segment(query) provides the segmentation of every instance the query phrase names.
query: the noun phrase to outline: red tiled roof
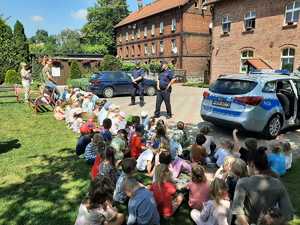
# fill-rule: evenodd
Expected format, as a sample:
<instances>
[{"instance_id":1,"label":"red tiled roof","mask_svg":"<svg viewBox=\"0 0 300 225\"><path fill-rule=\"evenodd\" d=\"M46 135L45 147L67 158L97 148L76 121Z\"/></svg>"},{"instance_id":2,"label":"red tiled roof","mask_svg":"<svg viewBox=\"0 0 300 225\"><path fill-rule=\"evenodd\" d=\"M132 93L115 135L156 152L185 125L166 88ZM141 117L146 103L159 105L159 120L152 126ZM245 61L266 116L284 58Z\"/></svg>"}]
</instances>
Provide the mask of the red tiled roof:
<instances>
[{"instance_id":1,"label":"red tiled roof","mask_svg":"<svg viewBox=\"0 0 300 225\"><path fill-rule=\"evenodd\" d=\"M266 63L266 62L261 59L257 58L255 60L255 58L253 59L249 59L244 63L250 65L257 69L272 69L272 67Z\"/></svg>"},{"instance_id":2,"label":"red tiled roof","mask_svg":"<svg viewBox=\"0 0 300 225\"><path fill-rule=\"evenodd\" d=\"M160 13L164 11L169 10L173 8L182 6L189 2L189 0L156 0L155 2L151 4L146 6L139 10L132 13L125 18L115 26L115 28L128 24L147 17Z\"/></svg>"}]
</instances>

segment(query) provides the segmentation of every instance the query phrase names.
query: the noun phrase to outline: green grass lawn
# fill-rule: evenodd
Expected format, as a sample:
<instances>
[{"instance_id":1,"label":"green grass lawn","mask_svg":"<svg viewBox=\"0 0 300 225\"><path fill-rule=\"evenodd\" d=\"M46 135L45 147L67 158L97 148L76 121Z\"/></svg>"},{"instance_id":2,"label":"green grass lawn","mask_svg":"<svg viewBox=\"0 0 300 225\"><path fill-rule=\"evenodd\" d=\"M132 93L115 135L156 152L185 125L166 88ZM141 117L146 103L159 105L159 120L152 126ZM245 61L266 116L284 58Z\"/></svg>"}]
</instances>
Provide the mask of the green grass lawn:
<instances>
[{"instance_id":1,"label":"green grass lawn","mask_svg":"<svg viewBox=\"0 0 300 225\"><path fill-rule=\"evenodd\" d=\"M0 178L0 224L6 225L15 224L28 224L67 225L74 224L79 204L86 194L89 182L89 169L82 159L77 159L74 148L77 140L76 135L66 128L64 123L54 119L52 113L34 114L27 105L13 103L13 98L10 103L4 103L0 101ZM292 171L283 179L287 187L296 210L296 214L300 217L300 161L298 161ZM162 224L193 224L189 218L189 212L186 202L176 215L168 221L162 221ZM300 224L300 220L295 220L292 224Z\"/></svg>"}]
</instances>

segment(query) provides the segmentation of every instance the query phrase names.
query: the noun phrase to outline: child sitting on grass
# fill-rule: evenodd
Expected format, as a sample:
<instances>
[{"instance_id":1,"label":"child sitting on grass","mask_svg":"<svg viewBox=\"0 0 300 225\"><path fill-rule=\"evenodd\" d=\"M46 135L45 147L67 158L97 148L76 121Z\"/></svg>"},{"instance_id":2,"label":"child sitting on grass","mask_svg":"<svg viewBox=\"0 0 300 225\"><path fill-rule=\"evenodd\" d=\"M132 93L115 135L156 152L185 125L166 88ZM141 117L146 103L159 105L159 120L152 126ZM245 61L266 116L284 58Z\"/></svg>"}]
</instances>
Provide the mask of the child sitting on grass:
<instances>
[{"instance_id":1,"label":"child sitting on grass","mask_svg":"<svg viewBox=\"0 0 300 225\"><path fill-rule=\"evenodd\" d=\"M114 188L113 184L108 177L102 176L98 176L95 181L91 182L89 193L87 198L81 203L75 225L90 225L92 224L119 225L123 224L124 220L123 214L118 213L117 209L112 206L112 195Z\"/></svg>"},{"instance_id":2,"label":"child sitting on grass","mask_svg":"<svg viewBox=\"0 0 300 225\"><path fill-rule=\"evenodd\" d=\"M124 129L120 129L119 131L118 129L117 135L114 137L113 138L111 144L110 142L110 146L114 148L115 150L115 157L117 165L122 159L123 161L124 157L124 156L127 152L127 135L128 135L126 130Z\"/></svg>"},{"instance_id":3,"label":"child sitting on grass","mask_svg":"<svg viewBox=\"0 0 300 225\"><path fill-rule=\"evenodd\" d=\"M86 161L89 165L93 165L96 158L96 154L99 149L102 149L105 144L103 137L98 133L95 133L92 138L91 143L88 144L85 150L84 156Z\"/></svg>"},{"instance_id":4,"label":"child sitting on grass","mask_svg":"<svg viewBox=\"0 0 300 225\"><path fill-rule=\"evenodd\" d=\"M220 146L217 150L214 155L215 160L216 158L216 163L218 167L219 167L223 166L225 158L228 156L233 155L234 145L232 141L228 139L224 139L220 142Z\"/></svg>"},{"instance_id":5,"label":"child sitting on grass","mask_svg":"<svg viewBox=\"0 0 300 225\"><path fill-rule=\"evenodd\" d=\"M228 192L228 188L224 180L222 180L217 178L211 183L210 187L210 191L211 197L212 199L203 204L203 208L202 211L196 210L198 209L193 209L191 212L191 216L194 222L198 225L211 225L215 224L224 225L229 225L228 220L230 212L230 202L227 197L228 195L227 190Z\"/></svg>"},{"instance_id":6,"label":"child sitting on grass","mask_svg":"<svg viewBox=\"0 0 300 225\"><path fill-rule=\"evenodd\" d=\"M109 177L115 185L118 178L118 172L115 166L114 149L111 147L107 147L103 153L101 159L102 157L102 159L99 165L99 172L97 172L101 175Z\"/></svg>"},{"instance_id":7,"label":"child sitting on grass","mask_svg":"<svg viewBox=\"0 0 300 225\"><path fill-rule=\"evenodd\" d=\"M124 190L129 198L128 207L128 214L127 225L160 225L160 218L157 210L157 206L154 199L152 192L147 189L139 183L136 179L132 178L127 178L125 181Z\"/></svg>"},{"instance_id":8,"label":"child sitting on grass","mask_svg":"<svg viewBox=\"0 0 300 225\"><path fill-rule=\"evenodd\" d=\"M184 198L182 194L176 194L176 187L171 178L171 173L169 170L168 165L160 163L155 169L155 182L151 185L150 189L153 193L157 204L158 210L160 215L167 218L172 216L181 204Z\"/></svg>"},{"instance_id":9,"label":"child sitting on grass","mask_svg":"<svg viewBox=\"0 0 300 225\"><path fill-rule=\"evenodd\" d=\"M285 157L285 166L287 171L291 169L292 165L293 157L292 150L291 146L289 142L283 141L285 142L281 142L282 146L283 153Z\"/></svg>"},{"instance_id":10,"label":"child sitting on grass","mask_svg":"<svg viewBox=\"0 0 300 225\"><path fill-rule=\"evenodd\" d=\"M181 146L184 148L188 147L190 145L190 141L186 132L185 127L185 123L181 121L180 120L177 124L177 130L174 132L177 133L181 136L180 141Z\"/></svg>"},{"instance_id":11,"label":"child sitting on grass","mask_svg":"<svg viewBox=\"0 0 300 225\"><path fill-rule=\"evenodd\" d=\"M107 118L103 120L103 131L102 129L101 133L105 141L109 143L112 141L112 132L111 134L110 130L112 126L112 122L111 119Z\"/></svg>"},{"instance_id":12,"label":"child sitting on grass","mask_svg":"<svg viewBox=\"0 0 300 225\"><path fill-rule=\"evenodd\" d=\"M276 173L277 175L282 176L286 173L286 166L285 157L281 152L282 149L281 148L282 146L280 142L276 140L270 143L270 149L272 152L268 154L268 161L272 171Z\"/></svg>"},{"instance_id":13,"label":"child sitting on grass","mask_svg":"<svg viewBox=\"0 0 300 225\"><path fill-rule=\"evenodd\" d=\"M144 146L143 141L142 143L143 132L144 130L142 125L138 125L135 127L135 131L131 138L129 146L130 148L130 153L131 157L137 159L141 153Z\"/></svg>"},{"instance_id":14,"label":"child sitting on grass","mask_svg":"<svg viewBox=\"0 0 300 225\"><path fill-rule=\"evenodd\" d=\"M131 158L127 158L123 160L122 160L121 164L122 168L122 170L121 174L118 179L116 184L116 188L115 188L113 197L114 201L119 203L124 204L128 199L128 198L124 190L124 185L126 178L132 177L136 170L136 160Z\"/></svg>"},{"instance_id":15,"label":"child sitting on grass","mask_svg":"<svg viewBox=\"0 0 300 225\"><path fill-rule=\"evenodd\" d=\"M188 203L190 208L195 209L201 210L203 207L203 203L207 201L209 198L209 185L207 179L205 175L205 171L203 167L197 164L193 164L192 167L192 180L187 184L187 188L189 191L189 199Z\"/></svg>"},{"instance_id":16,"label":"child sitting on grass","mask_svg":"<svg viewBox=\"0 0 300 225\"><path fill-rule=\"evenodd\" d=\"M215 150L216 147L215 142L213 136L211 136L209 135L210 131L210 127L206 126L205 126L200 129L200 134L204 135L205 139L206 139L204 143L202 145L206 150L208 156L213 156L213 154Z\"/></svg>"}]
</instances>

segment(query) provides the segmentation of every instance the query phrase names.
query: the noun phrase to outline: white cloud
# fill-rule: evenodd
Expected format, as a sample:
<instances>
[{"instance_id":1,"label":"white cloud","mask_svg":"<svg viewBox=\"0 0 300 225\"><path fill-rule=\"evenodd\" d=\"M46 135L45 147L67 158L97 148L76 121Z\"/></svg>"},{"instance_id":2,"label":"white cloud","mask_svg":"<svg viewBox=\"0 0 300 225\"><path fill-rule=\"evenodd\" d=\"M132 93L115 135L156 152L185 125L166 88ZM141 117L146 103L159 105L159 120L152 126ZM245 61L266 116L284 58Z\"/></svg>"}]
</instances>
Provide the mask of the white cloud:
<instances>
[{"instance_id":1,"label":"white cloud","mask_svg":"<svg viewBox=\"0 0 300 225\"><path fill-rule=\"evenodd\" d=\"M42 22L44 19L44 17L37 15L33 16L31 18L32 21L37 22Z\"/></svg>"},{"instance_id":2,"label":"white cloud","mask_svg":"<svg viewBox=\"0 0 300 225\"><path fill-rule=\"evenodd\" d=\"M87 16L87 10L85 9L80 9L76 11L71 13L71 15L74 19L85 20L86 20Z\"/></svg>"}]
</instances>

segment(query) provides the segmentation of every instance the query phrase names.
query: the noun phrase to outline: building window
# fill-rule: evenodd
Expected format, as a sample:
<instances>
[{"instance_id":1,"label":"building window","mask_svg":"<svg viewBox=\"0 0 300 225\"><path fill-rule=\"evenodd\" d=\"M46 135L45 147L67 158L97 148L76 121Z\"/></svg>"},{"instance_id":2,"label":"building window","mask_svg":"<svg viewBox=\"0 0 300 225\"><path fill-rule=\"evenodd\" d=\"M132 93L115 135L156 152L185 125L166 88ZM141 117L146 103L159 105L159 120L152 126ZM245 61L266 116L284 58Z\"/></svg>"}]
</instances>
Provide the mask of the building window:
<instances>
[{"instance_id":1,"label":"building window","mask_svg":"<svg viewBox=\"0 0 300 225\"><path fill-rule=\"evenodd\" d=\"M138 49L137 54L139 57L141 54L141 47L142 46L138 45Z\"/></svg>"},{"instance_id":2,"label":"building window","mask_svg":"<svg viewBox=\"0 0 300 225\"><path fill-rule=\"evenodd\" d=\"M164 31L164 23L162 22L160 22L160 33L161 35Z\"/></svg>"},{"instance_id":3,"label":"building window","mask_svg":"<svg viewBox=\"0 0 300 225\"><path fill-rule=\"evenodd\" d=\"M131 38L133 41L135 37L135 33L133 29L132 32Z\"/></svg>"},{"instance_id":4,"label":"building window","mask_svg":"<svg viewBox=\"0 0 300 225\"><path fill-rule=\"evenodd\" d=\"M199 8L199 4L198 0L195 0L194 6L196 7L194 8Z\"/></svg>"},{"instance_id":5,"label":"building window","mask_svg":"<svg viewBox=\"0 0 300 225\"><path fill-rule=\"evenodd\" d=\"M134 56L135 56L135 49L133 44L132 49L131 55Z\"/></svg>"},{"instance_id":6,"label":"building window","mask_svg":"<svg viewBox=\"0 0 300 225\"><path fill-rule=\"evenodd\" d=\"M160 41L160 53L163 53L164 51L164 41Z\"/></svg>"},{"instance_id":7,"label":"building window","mask_svg":"<svg viewBox=\"0 0 300 225\"><path fill-rule=\"evenodd\" d=\"M244 50L246 51L242 51L241 54L241 59L240 72L243 73L247 73L248 67L249 66L245 65L245 62L249 59L253 58L254 54L255 53L251 50Z\"/></svg>"},{"instance_id":8,"label":"building window","mask_svg":"<svg viewBox=\"0 0 300 225\"><path fill-rule=\"evenodd\" d=\"M119 37L119 43L123 42L122 41L122 34L120 34Z\"/></svg>"},{"instance_id":9,"label":"building window","mask_svg":"<svg viewBox=\"0 0 300 225\"><path fill-rule=\"evenodd\" d=\"M144 29L144 37L147 37L147 26L145 26Z\"/></svg>"},{"instance_id":10,"label":"building window","mask_svg":"<svg viewBox=\"0 0 300 225\"><path fill-rule=\"evenodd\" d=\"M176 19L174 18L173 17L171 25L171 29L173 32L176 31Z\"/></svg>"},{"instance_id":11,"label":"building window","mask_svg":"<svg viewBox=\"0 0 300 225\"><path fill-rule=\"evenodd\" d=\"M293 72L294 68L295 49L291 48L286 48L282 50L281 61L281 68L284 69L288 70L289 72Z\"/></svg>"},{"instance_id":12,"label":"building window","mask_svg":"<svg viewBox=\"0 0 300 225\"><path fill-rule=\"evenodd\" d=\"M126 41L128 41L128 36L129 36L128 32L126 32Z\"/></svg>"},{"instance_id":13,"label":"building window","mask_svg":"<svg viewBox=\"0 0 300 225\"><path fill-rule=\"evenodd\" d=\"M155 24L152 24L151 31L151 35L154 36L155 34Z\"/></svg>"},{"instance_id":14,"label":"building window","mask_svg":"<svg viewBox=\"0 0 300 225\"><path fill-rule=\"evenodd\" d=\"M171 51L173 54L177 54L178 50L177 51L176 39L172 39L171 42Z\"/></svg>"},{"instance_id":15,"label":"building window","mask_svg":"<svg viewBox=\"0 0 300 225\"><path fill-rule=\"evenodd\" d=\"M129 47L126 47L126 57L130 56L129 55Z\"/></svg>"},{"instance_id":16,"label":"building window","mask_svg":"<svg viewBox=\"0 0 300 225\"><path fill-rule=\"evenodd\" d=\"M252 11L248 12L245 16L244 20L245 26L245 30L247 31L255 29L256 16L256 12L255 11Z\"/></svg>"},{"instance_id":17,"label":"building window","mask_svg":"<svg viewBox=\"0 0 300 225\"><path fill-rule=\"evenodd\" d=\"M144 44L144 55L147 56L148 54L148 45L146 44Z\"/></svg>"},{"instance_id":18,"label":"building window","mask_svg":"<svg viewBox=\"0 0 300 225\"><path fill-rule=\"evenodd\" d=\"M295 1L290 3L286 6L285 17L285 24L289 24L288 25L292 24L297 23L299 19L300 7L300 1Z\"/></svg>"},{"instance_id":19,"label":"building window","mask_svg":"<svg viewBox=\"0 0 300 225\"><path fill-rule=\"evenodd\" d=\"M222 19L222 29L224 34L225 32L225 34L230 32L231 24L231 20L230 22L229 16L224 16Z\"/></svg>"},{"instance_id":20,"label":"building window","mask_svg":"<svg viewBox=\"0 0 300 225\"><path fill-rule=\"evenodd\" d=\"M151 51L152 55L155 55L156 51L156 47L154 41L151 46Z\"/></svg>"},{"instance_id":21,"label":"building window","mask_svg":"<svg viewBox=\"0 0 300 225\"><path fill-rule=\"evenodd\" d=\"M140 34L141 32L140 28L138 28L137 33L137 38L139 39L140 38Z\"/></svg>"}]
</instances>

